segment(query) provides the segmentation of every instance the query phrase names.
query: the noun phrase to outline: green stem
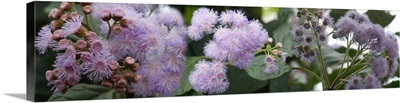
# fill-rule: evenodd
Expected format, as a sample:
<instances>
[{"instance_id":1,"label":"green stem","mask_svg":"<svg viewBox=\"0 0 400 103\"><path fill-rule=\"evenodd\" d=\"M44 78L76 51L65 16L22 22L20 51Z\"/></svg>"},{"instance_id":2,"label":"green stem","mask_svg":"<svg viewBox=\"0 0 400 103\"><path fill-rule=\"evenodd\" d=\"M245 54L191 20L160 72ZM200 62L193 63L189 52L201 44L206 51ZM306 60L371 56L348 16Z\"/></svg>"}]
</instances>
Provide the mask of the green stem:
<instances>
[{"instance_id":1,"label":"green stem","mask_svg":"<svg viewBox=\"0 0 400 103\"><path fill-rule=\"evenodd\" d=\"M327 85L324 81L323 79L313 72L309 70L304 68L299 68L295 67L292 69L298 69L303 71L306 72L314 77L320 81L321 81L325 89L327 86Z\"/></svg>"},{"instance_id":2,"label":"green stem","mask_svg":"<svg viewBox=\"0 0 400 103\"><path fill-rule=\"evenodd\" d=\"M343 69L343 67L348 55L350 54L348 54L350 47L351 42L350 44L349 41L348 37L346 37L347 45L347 46L344 58L343 59L341 66L338 73L335 78L334 81L333 81L331 86L330 86L331 88L334 84L335 86L335 82L339 79L338 77L340 76Z\"/></svg>"},{"instance_id":3,"label":"green stem","mask_svg":"<svg viewBox=\"0 0 400 103\"><path fill-rule=\"evenodd\" d=\"M328 85L330 85L328 77L328 75L324 61L323 57L321 56L323 55L322 52L321 46L322 45L318 44L319 58L321 62L322 67L321 72L322 70L325 77L325 79Z\"/></svg>"},{"instance_id":4,"label":"green stem","mask_svg":"<svg viewBox=\"0 0 400 103\"><path fill-rule=\"evenodd\" d=\"M86 14L85 13L85 17L87 28L91 31L93 31L91 27L90 27L88 15Z\"/></svg>"},{"instance_id":5,"label":"green stem","mask_svg":"<svg viewBox=\"0 0 400 103\"><path fill-rule=\"evenodd\" d=\"M91 27L87 24L84 23L80 23L90 31L93 31Z\"/></svg>"},{"instance_id":6,"label":"green stem","mask_svg":"<svg viewBox=\"0 0 400 103\"><path fill-rule=\"evenodd\" d=\"M360 72L369 66L366 65L365 66L352 73L343 80L346 80L350 78L350 77ZM338 84L333 87L334 89L338 89L338 87L341 87L339 86L343 84L341 83Z\"/></svg>"},{"instance_id":7,"label":"green stem","mask_svg":"<svg viewBox=\"0 0 400 103\"><path fill-rule=\"evenodd\" d=\"M115 22L114 23L111 27L111 25L108 20L107 23L109 27L108 34L107 32L106 39L108 40L111 34L112 28L114 26Z\"/></svg>"}]
</instances>

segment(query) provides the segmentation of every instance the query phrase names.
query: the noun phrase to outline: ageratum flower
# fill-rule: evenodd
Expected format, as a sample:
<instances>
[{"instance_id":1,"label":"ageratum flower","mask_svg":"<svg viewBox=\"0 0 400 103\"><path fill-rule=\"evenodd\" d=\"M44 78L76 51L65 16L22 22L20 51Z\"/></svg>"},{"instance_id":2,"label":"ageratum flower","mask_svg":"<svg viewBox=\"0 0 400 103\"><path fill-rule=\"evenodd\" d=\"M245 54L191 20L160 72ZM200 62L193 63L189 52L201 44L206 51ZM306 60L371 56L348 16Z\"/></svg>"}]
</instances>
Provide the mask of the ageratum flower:
<instances>
[{"instance_id":1,"label":"ageratum flower","mask_svg":"<svg viewBox=\"0 0 400 103\"><path fill-rule=\"evenodd\" d=\"M193 89L199 92L209 94L222 93L228 89L229 83L226 76L226 67L224 63L215 61L213 62L209 62L204 60L200 60L196 65L195 63L195 70L191 72L191 74L189 76L189 81L190 83L193 87Z\"/></svg>"},{"instance_id":2,"label":"ageratum flower","mask_svg":"<svg viewBox=\"0 0 400 103\"><path fill-rule=\"evenodd\" d=\"M364 85L362 77L358 76L355 76L355 75L351 77L347 80L347 83L344 88L345 89L349 90L350 89L363 89L364 87Z\"/></svg>"},{"instance_id":3,"label":"ageratum flower","mask_svg":"<svg viewBox=\"0 0 400 103\"><path fill-rule=\"evenodd\" d=\"M55 42L52 38L51 26L50 25L46 25L41 28L41 29L38 33L38 37L36 37L35 42L34 41L36 49L38 50L39 54L44 54L46 51L48 47L50 47L53 42Z\"/></svg>"},{"instance_id":4,"label":"ageratum flower","mask_svg":"<svg viewBox=\"0 0 400 103\"><path fill-rule=\"evenodd\" d=\"M333 33L332 37L335 39L339 38L340 39L344 39L344 38L349 36L349 32L350 33L354 32L354 28L355 30L358 24L357 22L352 19L348 17L340 17L335 26L335 29L337 29L337 32Z\"/></svg>"},{"instance_id":5,"label":"ageratum flower","mask_svg":"<svg viewBox=\"0 0 400 103\"><path fill-rule=\"evenodd\" d=\"M130 86L133 93L134 91L135 96L144 96L142 97L154 96L155 94L151 89L153 85L150 84L148 78L148 76L146 75L142 75L142 79L136 83L131 83Z\"/></svg>"},{"instance_id":6,"label":"ageratum flower","mask_svg":"<svg viewBox=\"0 0 400 103\"><path fill-rule=\"evenodd\" d=\"M243 11L239 10L233 11L235 10L228 10L223 12L222 11L220 18L218 20L222 23L220 24L228 25L232 25L232 26L240 28L243 27L249 23L249 22L246 16L245 16Z\"/></svg>"},{"instance_id":7,"label":"ageratum flower","mask_svg":"<svg viewBox=\"0 0 400 103\"><path fill-rule=\"evenodd\" d=\"M398 73L398 63L397 59L393 59L395 60L389 60L391 65L390 65L388 73L388 77L390 78L394 76L397 71Z\"/></svg>"},{"instance_id":8,"label":"ageratum flower","mask_svg":"<svg viewBox=\"0 0 400 103\"><path fill-rule=\"evenodd\" d=\"M371 64L372 73L376 75L375 76L379 78L383 78L387 76L388 74L389 66L388 62L385 58L381 57L376 57L378 58L373 58L372 57L371 62L370 66Z\"/></svg>"},{"instance_id":9,"label":"ageratum flower","mask_svg":"<svg viewBox=\"0 0 400 103\"><path fill-rule=\"evenodd\" d=\"M382 84L380 80L373 74L369 74L364 78L365 88L366 89L381 88L382 86Z\"/></svg>"},{"instance_id":10,"label":"ageratum flower","mask_svg":"<svg viewBox=\"0 0 400 103\"><path fill-rule=\"evenodd\" d=\"M385 50L390 59L394 60L399 57L399 47L396 37L392 35L388 35L387 39L386 40Z\"/></svg>"},{"instance_id":11,"label":"ageratum flower","mask_svg":"<svg viewBox=\"0 0 400 103\"><path fill-rule=\"evenodd\" d=\"M218 16L216 11L208 9L209 8L201 8L194 11L193 16L191 20L191 24L188 28L188 35L191 39L196 41L201 39L205 34L209 34L213 32L214 23L215 25L217 22Z\"/></svg>"},{"instance_id":12,"label":"ageratum flower","mask_svg":"<svg viewBox=\"0 0 400 103\"><path fill-rule=\"evenodd\" d=\"M172 8L168 6L162 6L164 7L159 7L159 11L157 15L154 16L156 16L155 21L156 19L159 23L164 25L170 28L174 26L183 26L184 24L184 22L180 12L176 9Z\"/></svg>"},{"instance_id":13,"label":"ageratum flower","mask_svg":"<svg viewBox=\"0 0 400 103\"><path fill-rule=\"evenodd\" d=\"M265 69L264 68L264 73L267 74L271 74L277 72L279 68L278 67L276 63L274 62L270 63L265 65L267 65Z\"/></svg>"},{"instance_id":14,"label":"ageratum flower","mask_svg":"<svg viewBox=\"0 0 400 103\"><path fill-rule=\"evenodd\" d=\"M150 82L153 86L151 86L151 89L160 96L173 96L173 93L176 91L180 84L180 76L182 75L174 74L161 74L163 75L155 76L157 77L151 79Z\"/></svg>"},{"instance_id":15,"label":"ageratum flower","mask_svg":"<svg viewBox=\"0 0 400 103\"><path fill-rule=\"evenodd\" d=\"M68 19L66 23L61 28L63 32L62 36L64 37L68 37L66 36L76 33L82 26L83 16L79 15L77 16L75 16L70 19Z\"/></svg>"},{"instance_id":16,"label":"ageratum flower","mask_svg":"<svg viewBox=\"0 0 400 103\"><path fill-rule=\"evenodd\" d=\"M87 75L89 79L95 82L100 82L104 80L109 78L112 74L112 72L110 66L113 61L115 61L115 58L108 52L102 52L100 53L94 54L94 55L90 57L89 56L90 60L89 62L84 62L81 64L82 70L83 68L83 73Z\"/></svg>"}]
</instances>

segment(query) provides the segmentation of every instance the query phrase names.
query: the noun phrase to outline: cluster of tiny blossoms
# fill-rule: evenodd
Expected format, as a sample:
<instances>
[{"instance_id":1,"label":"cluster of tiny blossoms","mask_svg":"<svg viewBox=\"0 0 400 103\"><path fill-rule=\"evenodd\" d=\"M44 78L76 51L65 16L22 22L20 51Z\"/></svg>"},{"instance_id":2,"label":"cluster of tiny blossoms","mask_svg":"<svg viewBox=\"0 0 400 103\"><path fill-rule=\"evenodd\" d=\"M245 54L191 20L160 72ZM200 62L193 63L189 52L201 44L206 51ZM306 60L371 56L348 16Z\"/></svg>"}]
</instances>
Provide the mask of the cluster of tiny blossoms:
<instances>
[{"instance_id":1,"label":"cluster of tiny blossoms","mask_svg":"<svg viewBox=\"0 0 400 103\"><path fill-rule=\"evenodd\" d=\"M110 52L118 59L122 59L128 56L133 57L140 63L139 69L136 73L141 76L141 80L136 83L131 83L130 86L131 91L137 96L172 96L173 94L180 84L180 78L184 69L185 58L184 53L187 46L185 38L186 30L182 17L179 11L168 6L161 6L141 4L125 4L97 3L92 5L95 11L93 11L94 17L98 17L97 20L100 21L100 32L107 38L110 45Z\"/></svg>"},{"instance_id":2,"label":"cluster of tiny blossoms","mask_svg":"<svg viewBox=\"0 0 400 103\"><path fill-rule=\"evenodd\" d=\"M364 14L360 14L356 11L350 10L343 16L338 20L334 28L337 31L333 33L332 37L340 39L348 38L352 38L352 43L357 45L361 47L361 51L367 50L371 51L363 58L367 58L369 60L366 60L371 68L370 72L369 72L363 77L360 75L355 75L350 78L347 82L345 89L353 89L376 88L381 88L383 83L387 82L388 79L393 77L396 72L398 68L398 63L399 53L398 55L399 47L397 41L393 34L385 32L383 28L378 24L374 24L369 20L368 16Z\"/></svg>"},{"instance_id":3,"label":"cluster of tiny blossoms","mask_svg":"<svg viewBox=\"0 0 400 103\"><path fill-rule=\"evenodd\" d=\"M184 66L185 59L184 54L186 46L186 42L185 38L186 30L182 17L178 10L165 6L161 6L142 4L85 3L69 2L62 2L59 8L55 8L49 13L49 17L55 20L50 23L52 24L42 27L35 41L35 46L40 54L43 54L50 48L55 51L60 52L57 57L54 65L55 69L46 72L46 77L49 81L49 85L54 85L53 89L55 93L64 93L69 86L77 85L82 75L86 75L88 79L94 82L99 83L106 87L113 88L118 92L124 92L138 96L171 96L180 84L180 79ZM92 15L96 20L100 22L100 25L89 25L88 20L88 15ZM81 15L75 10L74 5L80 5L84 14L85 15ZM97 35L91 28L99 26L101 35ZM70 39L75 36L80 39Z\"/></svg>"},{"instance_id":4,"label":"cluster of tiny blossoms","mask_svg":"<svg viewBox=\"0 0 400 103\"><path fill-rule=\"evenodd\" d=\"M213 34L213 39L208 42L204 48L204 53L206 57L212 59L212 62L204 60L200 60L195 66L195 70L189 75L189 80L194 90L202 93L209 94L222 93L227 90L229 83L226 73L226 64L228 63L241 69L244 69L248 67L253 59L258 49L263 47L267 42L268 35L267 31L263 28L261 23L257 20L248 20L242 11L238 10L229 10L223 11L220 15L215 11L211 9L205 8L200 8L194 12L191 20L191 24L188 28L188 34L189 38L196 41L202 39L203 35Z\"/></svg>"},{"instance_id":5,"label":"cluster of tiny blossoms","mask_svg":"<svg viewBox=\"0 0 400 103\"><path fill-rule=\"evenodd\" d=\"M333 21L331 17L327 16L321 11L314 11L314 13L310 13L307 9L303 9L297 13L297 17L303 20L302 24L297 27L293 30L292 36L292 40L296 42L297 44L294 48L294 54L298 57L300 57L302 61L308 62L312 62L315 58L316 53L314 49L312 47L317 44L320 45L326 45L327 41L328 33L326 32L326 28L334 26L333 25Z\"/></svg>"}]
</instances>

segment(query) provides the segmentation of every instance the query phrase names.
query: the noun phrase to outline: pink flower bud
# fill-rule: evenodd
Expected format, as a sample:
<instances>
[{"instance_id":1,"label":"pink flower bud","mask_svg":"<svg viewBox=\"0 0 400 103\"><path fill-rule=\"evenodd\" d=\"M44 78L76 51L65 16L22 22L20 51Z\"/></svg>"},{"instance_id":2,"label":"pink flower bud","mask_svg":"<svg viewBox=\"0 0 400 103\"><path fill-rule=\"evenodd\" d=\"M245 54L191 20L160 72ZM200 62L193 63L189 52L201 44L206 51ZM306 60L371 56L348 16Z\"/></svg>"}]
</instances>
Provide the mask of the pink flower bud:
<instances>
[{"instance_id":1,"label":"pink flower bud","mask_svg":"<svg viewBox=\"0 0 400 103\"><path fill-rule=\"evenodd\" d=\"M79 15L79 13L77 12L71 12L69 17L71 18Z\"/></svg>"},{"instance_id":2,"label":"pink flower bud","mask_svg":"<svg viewBox=\"0 0 400 103\"><path fill-rule=\"evenodd\" d=\"M118 69L120 68L118 67L120 67L118 62L116 61L111 61L109 65L109 67L110 67L112 71L114 71Z\"/></svg>"},{"instance_id":3,"label":"pink flower bud","mask_svg":"<svg viewBox=\"0 0 400 103\"><path fill-rule=\"evenodd\" d=\"M52 81L57 79L58 78L54 76L53 71L54 70L50 70L46 71L46 72L45 76L46 74L46 78L48 81Z\"/></svg>"},{"instance_id":4,"label":"pink flower bud","mask_svg":"<svg viewBox=\"0 0 400 103\"><path fill-rule=\"evenodd\" d=\"M51 10L48 16L49 18L56 19L60 18L63 13L63 11L62 10L58 8L55 8Z\"/></svg>"},{"instance_id":5,"label":"pink flower bud","mask_svg":"<svg viewBox=\"0 0 400 103\"><path fill-rule=\"evenodd\" d=\"M273 55L274 55L278 56L279 54L279 50L273 49L275 50L272 50Z\"/></svg>"},{"instance_id":6,"label":"pink flower bud","mask_svg":"<svg viewBox=\"0 0 400 103\"><path fill-rule=\"evenodd\" d=\"M92 6L88 5L87 5L82 8L82 9L85 14L90 14L92 11Z\"/></svg>"},{"instance_id":7,"label":"pink flower bud","mask_svg":"<svg viewBox=\"0 0 400 103\"><path fill-rule=\"evenodd\" d=\"M103 44L98 40L94 40L91 44L93 45L91 47L94 52L99 52L103 50Z\"/></svg>"},{"instance_id":8,"label":"pink flower bud","mask_svg":"<svg viewBox=\"0 0 400 103\"><path fill-rule=\"evenodd\" d=\"M283 43L279 42L276 44L277 48L282 48L282 44Z\"/></svg>"},{"instance_id":9,"label":"pink flower bud","mask_svg":"<svg viewBox=\"0 0 400 103\"><path fill-rule=\"evenodd\" d=\"M85 39L89 41L92 41L97 39L97 34L94 32L90 31L86 33Z\"/></svg>"},{"instance_id":10,"label":"pink flower bud","mask_svg":"<svg viewBox=\"0 0 400 103\"><path fill-rule=\"evenodd\" d=\"M112 88L113 84L110 80L105 80L100 84L103 86L107 88Z\"/></svg>"},{"instance_id":11,"label":"pink flower bud","mask_svg":"<svg viewBox=\"0 0 400 103\"><path fill-rule=\"evenodd\" d=\"M100 17L101 17L103 21L109 21L111 18L111 11L107 9L103 9L100 13Z\"/></svg>"},{"instance_id":12,"label":"pink flower bud","mask_svg":"<svg viewBox=\"0 0 400 103\"><path fill-rule=\"evenodd\" d=\"M124 18L124 20L123 18L120 22L121 27L123 27L128 28L130 24L131 25L132 25L134 21L133 20Z\"/></svg>"},{"instance_id":13,"label":"pink flower bud","mask_svg":"<svg viewBox=\"0 0 400 103\"><path fill-rule=\"evenodd\" d=\"M87 47L87 42L83 40L78 40L76 44L76 47L79 49L83 49Z\"/></svg>"},{"instance_id":14,"label":"pink flower bud","mask_svg":"<svg viewBox=\"0 0 400 103\"><path fill-rule=\"evenodd\" d=\"M63 1L60 5L60 8L65 11L69 11L71 9L72 5L69 3L64 1L64 3Z\"/></svg>"},{"instance_id":15,"label":"pink flower bud","mask_svg":"<svg viewBox=\"0 0 400 103\"><path fill-rule=\"evenodd\" d=\"M84 37L86 33L86 29L81 25L80 26L78 29L75 33L76 36L80 37Z\"/></svg>"},{"instance_id":16,"label":"pink flower bud","mask_svg":"<svg viewBox=\"0 0 400 103\"><path fill-rule=\"evenodd\" d=\"M117 24L118 25L114 25L112 29L112 31L114 34L118 34L122 32L122 27L121 26Z\"/></svg>"},{"instance_id":17,"label":"pink flower bud","mask_svg":"<svg viewBox=\"0 0 400 103\"><path fill-rule=\"evenodd\" d=\"M133 82L137 83L138 82L142 79L142 76L138 74L137 73L134 77L134 78Z\"/></svg>"},{"instance_id":18,"label":"pink flower bud","mask_svg":"<svg viewBox=\"0 0 400 103\"><path fill-rule=\"evenodd\" d=\"M131 66L129 67L133 66L136 61L134 58L131 57L127 57L123 60L125 61L123 62L125 66Z\"/></svg>"},{"instance_id":19,"label":"pink flower bud","mask_svg":"<svg viewBox=\"0 0 400 103\"><path fill-rule=\"evenodd\" d=\"M58 44L58 48L62 50L65 50L69 45L70 47L72 42L70 40L66 39L61 39Z\"/></svg>"},{"instance_id":20,"label":"pink flower bud","mask_svg":"<svg viewBox=\"0 0 400 103\"><path fill-rule=\"evenodd\" d=\"M62 27L63 23L58 20L53 20L52 22L51 20L51 25L54 30L60 29Z\"/></svg>"},{"instance_id":21,"label":"pink flower bud","mask_svg":"<svg viewBox=\"0 0 400 103\"><path fill-rule=\"evenodd\" d=\"M272 43L273 42L273 38L270 37L267 39L268 43Z\"/></svg>"},{"instance_id":22,"label":"pink flower bud","mask_svg":"<svg viewBox=\"0 0 400 103\"><path fill-rule=\"evenodd\" d=\"M116 9L115 11L114 9L113 16L112 18L116 21L120 21L125 15L125 12L124 11L120 9Z\"/></svg>"},{"instance_id":23,"label":"pink flower bud","mask_svg":"<svg viewBox=\"0 0 400 103\"><path fill-rule=\"evenodd\" d=\"M63 14L60 18L60 19L62 22L66 22L69 17L69 15L67 14Z\"/></svg>"},{"instance_id":24,"label":"pink flower bud","mask_svg":"<svg viewBox=\"0 0 400 103\"><path fill-rule=\"evenodd\" d=\"M53 32L52 39L57 41L61 39L62 39L62 32L63 34L62 30L57 30Z\"/></svg>"}]
</instances>

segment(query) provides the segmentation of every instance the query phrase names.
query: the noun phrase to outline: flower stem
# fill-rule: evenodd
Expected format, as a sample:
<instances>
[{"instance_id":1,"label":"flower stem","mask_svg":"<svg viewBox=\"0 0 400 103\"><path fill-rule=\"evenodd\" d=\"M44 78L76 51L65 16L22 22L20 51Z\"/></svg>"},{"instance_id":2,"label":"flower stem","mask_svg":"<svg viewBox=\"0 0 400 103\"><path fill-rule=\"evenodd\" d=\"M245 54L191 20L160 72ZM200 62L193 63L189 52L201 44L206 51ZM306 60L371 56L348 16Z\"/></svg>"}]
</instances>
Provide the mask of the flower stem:
<instances>
[{"instance_id":1,"label":"flower stem","mask_svg":"<svg viewBox=\"0 0 400 103\"><path fill-rule=\"evenodd\" d=\"M363 67L352 73L343 80L346 80L350 78L350 77L360 72L369 66L367 66L367 65ZM339 87L343 84L341 83L338 84L333 87L334 89L338 89L338 87Z\"/></svg>"},{"instance_id":2,"label":"flower stem","mask_svg":"<svg viewBox=\"0 0 400 103\"><path fill-rule=\"evenodd\" d=\"M324 88L328 87L324 80L319 76L313 72L307 69L303 68L293 67L293 69L298 69L308 73L309 74L313 76L320 81L321 81L324 87Z\"/></svg>"},{"instance_id":3,"label":"flower stem","mask_svg":"<svg viewBox=\"0 0 400 103\"><path fill-rule=\"evenodd\" d=\"M108 40L111 34L112 27L114 26L115 22L114 22L112 26L109 22L108 20L107 23L109 27L108 34L107 32L106 39Z\"/></svg>"},{"instance_id":4,"label":"flower stem","mask_svg":"<svg viewBox=\"0 0 400 103\"><path fill-rule=\"evenodd\" d=\"M330 88L334 86L336 81L338 80L340 75L341 75L343 68L344 65L347 58L349 54L349 51L351 43L349 41L348 37L346 37L347 45L347 46L344 58L343 59L341 66L339 69L339 71L334 80L332 83L332 85L330 85ZM360 47L361 46L358 46L358 50Z\"/></svg>"}]
</instances>

